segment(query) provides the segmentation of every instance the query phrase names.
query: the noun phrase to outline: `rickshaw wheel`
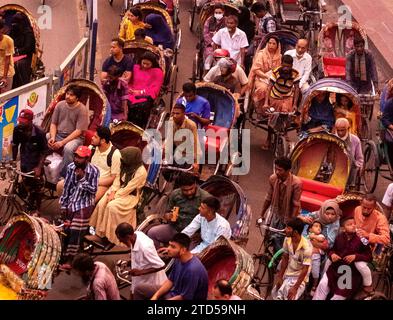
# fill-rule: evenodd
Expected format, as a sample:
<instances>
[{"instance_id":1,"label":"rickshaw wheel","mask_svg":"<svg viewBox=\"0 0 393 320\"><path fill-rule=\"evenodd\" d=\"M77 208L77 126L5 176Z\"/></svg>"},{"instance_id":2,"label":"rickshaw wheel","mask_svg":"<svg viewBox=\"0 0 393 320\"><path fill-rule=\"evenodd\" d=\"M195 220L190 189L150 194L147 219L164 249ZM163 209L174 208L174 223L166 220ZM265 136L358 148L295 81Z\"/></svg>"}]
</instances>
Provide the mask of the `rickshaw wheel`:
<instances>
[{"instance_id":1,"label":"rickshaw wheel","mask_svg":"<svg viewBox=\"0 0 393 320\"><path fill-rule=\"evenodd\" d=\"M377 183L379 170L378 151L376 146L373 141L369 141L366 145L364 153L364 174L363 174L365 190L369 193L371 193L375 190Z\"/></svg>"},{"instance_id":2,"label":"rickshaw wheel","mask_svg":"<svg viewBox=\"0 0 393 320\"><path fill-rule=\"evenodd\" d=\"M255 284L255 288L259 294L262 299L266 300L271 292L274 282L274 273L272 269L268 267L270 259L269 255L264 254L262 255L256 255L253 257L254 263L254 268L255 272L253 277L253 281Z\"/></svg>"},{"instance_id":3,"label":"rickshaw wheel","mask_svg":"<svg viewBox=\"0 0 393 320\"><path fill-rule=\"evenodd\" d=\"M366 117L361 116L361 128L359 134L359 138L363 140L371 140L371 133L370 129L369 122Z\"/></svg>"}]
</instances>

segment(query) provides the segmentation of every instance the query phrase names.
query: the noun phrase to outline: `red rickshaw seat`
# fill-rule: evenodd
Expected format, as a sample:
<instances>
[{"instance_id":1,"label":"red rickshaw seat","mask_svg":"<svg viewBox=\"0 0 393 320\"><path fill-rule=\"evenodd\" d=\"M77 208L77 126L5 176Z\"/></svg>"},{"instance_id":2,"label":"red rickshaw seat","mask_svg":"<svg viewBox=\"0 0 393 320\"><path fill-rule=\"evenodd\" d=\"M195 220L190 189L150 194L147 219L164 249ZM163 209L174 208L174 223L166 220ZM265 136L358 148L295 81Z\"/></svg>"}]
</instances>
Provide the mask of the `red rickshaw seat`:
<instances>
[{"instance_id":1,"label":"red rickshaw seat","mask_svg":"<svg viewBox=\"0 0 393 320\"><path fill-rule=\"evenodd\" d=\"M323 202L329 199L335 199L338 195L342 194L344 190L341 188L328 184L313 180L303 178L299 177L302 182L301 207L301 208L311 212L319 210Z\"/></svg>"},{"instance_id":2,"label":"red rickshaw seat","mask_svg":"<svg viewBox=\"0 0 393 320\"><path fill-rule=\"evenodd\" d=\"M220 146L227 140L229 132L229 129L224 127L212 125L205 126L205 130L209 130L210 128L210 132L214 131L214 136L213 136L206 134L205 148L206 154L207 154L209 150L216 150L216 154L220 154Z\"/></svg>"},{"instance_id":3,"label":"red rickshaw seat","mask_svg":"<svg viewBox=\"0 0 393 320\"><path fill-rule=\"evenodd\" d=\"M324 73L326 77L331 77L345 79L346 73L346 58L338 57L323 57L323 59Z\"/></svg>"},{"instance_id":4,"label":"red rickshaw seat","mask_svg":"<svg viewBox=\"0 0 393 320\"><path fill-rule=\"evenodd\" d=\"M297 2L297 0L283 0L283 4L296 4Z\"/></svg>"}]
</instances>

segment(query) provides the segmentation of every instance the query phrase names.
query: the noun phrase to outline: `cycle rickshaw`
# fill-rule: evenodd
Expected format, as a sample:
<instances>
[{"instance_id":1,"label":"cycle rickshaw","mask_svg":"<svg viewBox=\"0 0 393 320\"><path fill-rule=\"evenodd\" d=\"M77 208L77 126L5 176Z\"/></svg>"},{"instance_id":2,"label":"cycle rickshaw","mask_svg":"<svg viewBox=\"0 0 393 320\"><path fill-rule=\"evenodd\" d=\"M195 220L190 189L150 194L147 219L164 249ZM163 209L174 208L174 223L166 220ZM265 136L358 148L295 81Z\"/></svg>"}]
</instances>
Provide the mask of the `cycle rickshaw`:
<instances>
[{"instance_id":1,"label":"cycle rickshaw","mask_svg":"<svg viewBox=\"0 0 393 320\"><path fill-rule=\"evenodd\" d=\"M41 45L40 38L40 29L38 26L37 22L30 12L22 6L15 4L8 4L0 7L0 11L4 12L5 25L9 28L11 28L11 20L13 16L17 13L21 13L28 21L33 31L35 39L35 53L33 54L31 66L32 70L31 77L31 81L34 81L45 76L45 68L42 59L43 49ZM14 62L26 58L25 56L21 55L18 56L14 55Z\"/></svg>"}]
</instances>

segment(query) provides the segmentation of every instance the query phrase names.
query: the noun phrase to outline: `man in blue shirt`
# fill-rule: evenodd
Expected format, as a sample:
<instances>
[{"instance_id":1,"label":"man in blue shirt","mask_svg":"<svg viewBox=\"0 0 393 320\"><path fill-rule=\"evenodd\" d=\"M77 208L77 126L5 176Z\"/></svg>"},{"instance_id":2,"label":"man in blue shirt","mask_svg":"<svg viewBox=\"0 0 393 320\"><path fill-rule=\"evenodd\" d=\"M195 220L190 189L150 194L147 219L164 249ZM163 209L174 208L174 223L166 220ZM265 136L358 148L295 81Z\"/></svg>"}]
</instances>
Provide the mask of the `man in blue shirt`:
<instances>
[{"instance_id":1,"label":"man in blue shirt","mask_svg":"<svg viewBox=\"0 0 393 320\"><path fill-rule=\"evenodd\" d=\"M182 96L175 102L183 105L186 107L186 115L192 120L196 123L198 128L202 128L210 124L210 114L211 108L209 102L204 98L196 94L196 87L194 83L190 82L184 84L182 88L183 92Z\"/></svg>"},{"instance_id":2,"label":"man in blue shirt","mask_svg":"<svg viewBox=\"0 0 393 320\"><path fill-rule=\"evenodd\" d=\"M167 280L163 283L161 287L153 296L150 300L157 300L160 298L167 300L206 300L208 293L208 275L204 266L200 260L189 251L191 240L188 236L182 233L179 233L174 236L167 249L167 253L170 258L176 258L171 272Z\"/></svg>"}]
</instances>

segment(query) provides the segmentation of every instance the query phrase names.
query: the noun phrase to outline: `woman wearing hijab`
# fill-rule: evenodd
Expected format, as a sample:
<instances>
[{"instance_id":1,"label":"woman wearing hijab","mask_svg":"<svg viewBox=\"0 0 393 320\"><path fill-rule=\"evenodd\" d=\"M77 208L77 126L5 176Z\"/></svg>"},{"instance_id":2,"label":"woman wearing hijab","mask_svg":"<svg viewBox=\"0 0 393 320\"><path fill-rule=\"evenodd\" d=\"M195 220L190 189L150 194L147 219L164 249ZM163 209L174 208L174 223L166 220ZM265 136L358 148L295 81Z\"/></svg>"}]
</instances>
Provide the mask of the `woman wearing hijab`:
<instances>
[{"instance_id":1,"label":"woman wearing hijab","mask_svg":"<svg viewBox=\"0 0 393 320\"><path fill-rule=\"evenodd\" d=\"M332 248L339 230L340 226L340 222L339 222L342 212L337 201L333 199L329 199L324 202L321 206L320 210L306 214L299 215L299 218L305 223L310 224L317 220L323 225L322 233L328 241L328 248ZM327 248L321 248L322 250L326 250Z\"/></svg>"},{"instance_id":2,"label":"woman wearing hijab","mask_svg":"<svg viewBox=\"0 0 393 320\"><path fill-rule=\"evenodd\" d=\"M212 39L216 32L221 29L225 27L225 19L224 15L225 9L224 5L221 3L216 3L214 6L214 14L206 20L203 31L204 51L203 56L205 63L205 70L209 70L214 62L213 55L213 41Z\"/></svg>"},{"instance_id":3,"label":"woman wearing hijab","mask_svg":"<svg viewBox=\"0 0 393 320\"><path fill-rule=\"evenodd\" d=\"M121 223L126 222L131 224L135 229L137 224L136 213L136 206L139 201L141 190L145 183L147 177L147 173L142 161L142 155L140 149L135 147L126 147L120 151L121 155L121 162L120 175L117 176L112 186L98 203L94 211L90 220L90 225L96 228L96 235L106 239L113 244L120 245L115 233L116 227Z\"/></svg>"},{"instance_id":4,"label":"woman wearing hijab","mask_svg":"<svg viewBox=\"0 0 393 320\"><path fill-rule=\"evenodd\" d=\"M266 46L256 54L252 67L250 72L249 79L250 88L255 88L252 96L255 104L257 107L257 110L262 110L266 95L272 70L280 66L282 57L281 52L281 47L278 38L271 36L267 42ZM258 108L259 106L262 108Z\"/></svg>"},{"instance_id":5,"label":"woman wearing hijab","mask_svg":"<svg viewBox=\"0 0 393 320\"><path fill-rule=\"evenodd\" d=\"M174 41L171 29L170 28L167 23L164 19L160 14L151 13L146 16L145 21L146 35L152 38L155 46L162 45L164 49L168 49L168 48L173 50L174 46Z\"/></svg>"}]
</instances>

